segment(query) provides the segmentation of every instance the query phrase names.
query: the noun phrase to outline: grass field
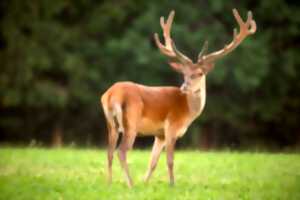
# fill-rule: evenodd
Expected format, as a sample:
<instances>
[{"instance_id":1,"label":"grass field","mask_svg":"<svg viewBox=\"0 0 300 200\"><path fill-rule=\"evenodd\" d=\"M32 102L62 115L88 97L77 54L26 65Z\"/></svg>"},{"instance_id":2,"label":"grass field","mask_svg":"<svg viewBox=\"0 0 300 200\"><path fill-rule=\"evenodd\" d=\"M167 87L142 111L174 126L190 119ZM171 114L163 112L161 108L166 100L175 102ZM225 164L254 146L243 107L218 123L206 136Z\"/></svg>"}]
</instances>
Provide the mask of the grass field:
<instances>
[{"instance_id":1,"label":"grass field","mask_svg":"<svg viewBox=\"0 0 300 200\"><path fill-rule=\"evenodd\" d=\"M233 152L217 152L177 151L175 155L175 171L176 183L174 187L169 187L165 159L165 154L163 154L154 175L148 184L144 184L142 180L147 166L150 151L133 151L129 153L129 164L135 183L134 189L128 189L124 181L117 158L114 163L113 173L113 184L109 186L106 182L106 153L102 150L56 149L18 148L0 148L0 199L11 200L26 199L30 200L39 199L43 200L50 199L66 199L71 200L82 199L87 200L98 199L118 199L122 200L147 199L222 199L232 199L275 200L279 199L294 200L300 200L300 154L294 154L237 153Z\"/></svg>"}]
</instances>

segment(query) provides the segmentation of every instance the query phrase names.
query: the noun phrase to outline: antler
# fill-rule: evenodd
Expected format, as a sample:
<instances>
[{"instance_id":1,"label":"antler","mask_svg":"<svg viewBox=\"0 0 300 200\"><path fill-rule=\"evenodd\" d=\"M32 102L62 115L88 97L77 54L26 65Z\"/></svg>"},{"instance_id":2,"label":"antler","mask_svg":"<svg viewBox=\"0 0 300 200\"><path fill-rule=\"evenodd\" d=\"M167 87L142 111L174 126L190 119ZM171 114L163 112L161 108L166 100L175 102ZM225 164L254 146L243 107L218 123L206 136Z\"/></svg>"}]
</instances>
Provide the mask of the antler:
<instances>
[{"instance_id":1,"label":"antler","mask_svg":"<svg viewBox=\"0 0 300 200\"><path fill-rule=\"evenodd\" d=\"M236 28L234 29L233 40L230 44L226 45L225 46L224 48L218 51L205 55L199 54L198 61L198 63L211 63L220 58L226 55L235 49L247 36L255 33L256 31L256 24L254 20L253 19L252 12L248 10L248 17L245 23L244 21L243 21L238 12L236 9L233 9L233 14L240 27L240 31L238 35L237 33L237 29Z\"/></svg>"},{"instance_id":2,"label":"antler","mask_svg":"<svg viewBox=\"0 0 300 200\"><path fill-rule=\"evenodd\" d=\"M162 54L166 55L174 61L175 59L175 62L179 62L183 64L190 64L192 63L191 59L190 59L179 51L177 49L170 35L171 28L173 20L175 15L175 10L171 11L169 15L166 24L163 17L160 18L160 24L162 28L163 32L164 39L165 41L165 45L164 45L160 42L159 37L157 33L154 34L155 41Z\"/></svg>"}]
</instances>

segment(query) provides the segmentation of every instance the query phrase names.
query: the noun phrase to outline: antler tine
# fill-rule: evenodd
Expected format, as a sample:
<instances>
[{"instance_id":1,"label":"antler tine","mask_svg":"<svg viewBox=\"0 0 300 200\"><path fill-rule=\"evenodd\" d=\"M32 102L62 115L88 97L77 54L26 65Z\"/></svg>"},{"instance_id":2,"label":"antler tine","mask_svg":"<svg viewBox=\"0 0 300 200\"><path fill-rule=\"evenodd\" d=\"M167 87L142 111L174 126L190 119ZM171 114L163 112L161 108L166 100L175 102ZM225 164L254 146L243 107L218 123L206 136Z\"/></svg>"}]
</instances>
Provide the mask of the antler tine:
<instances>
[{"instance_id":1,"label":"antler tine","mask_svg":"<svg viewBox=\"0 0 300 200\"><path fill-rule=\"evenodd\" d=\"M255 33L257 28L256 23L252 18L253 18L252 13L250 10L248 13L248 17L250 29L248 29L248 30L250 34L254 34Z\"/></svg>"},{"instance_id":2,"label":"antler tine","mask_svg":"<svg viewBox=\"0 0 300 200\"><path fill-rule=\"evenodd\" d=\"M242 27L244 24L244 22L238 12L237 9L234 8L233 10L233 14L240 27Z\"/></svg>"},{"instance_id":3,"label":"antler tine","mask_svg":"<svg viewBox=\"0 0 300 200\"><path fill-rule=\"evenodd\" d=\"M199 54L198 55L198 61L199 63L202 59L205 52L207 51L208 47L208 43L207 39L204 43L204 44Z\"/></svg>"},{"instance_id":4,"label":"antler tine","mask_svg":"<svg viewBox=\"0 0 300 200\"><path fill-rule=\"evenodd\" d=\"M163 29L164 29L165 25L164 21L164 17L162 15L160 18L160 24Z\"/></svg>"},{"instance_id":5,"label":"antler tine","mask_svg":"<svg viewBox=\"0 0 300 200\"><path fill-rule=\"evenodd\" d=\"M164 17L161 17L160 20L161 26L163 30L163 33L166 45L167 48L171 49L171 34L170 32L172 25L175 14L175 12L176 11L172 10L169 15L167 20L165 24L164 19Z\"/></svg>"},{"instance_id":6,"label":"antler tine","mask_svg":"<svg viewBox=\"0 0 300 200\"><path fill-rule=\"evenodd\" d=\"M161 52L162 53L167 56L174 60L174 59L181 63L185 64L188 63L192 63L192 61L187 57L179 51L177 49L171 37L171 29L173 21L175 15L175 11L173 9L170 13L166 22L165 21L164 17L161 17L160 20L160 24L163 31L164 41L165 39L165 43L164 45L160 42L159 37L157 33L154 34L155 41L157 45Z\"/></svg>"},{"instance_id":7,"label":"antler tine","mask_svg":"<svg viewBox=\"0 0 300 200\"><path fill-rule=\"evenodd\" d=\"M253 15L251 11L248 11L247 24L248 24L252 21Z\"/></svg>"},{"instance_id":8,"label":"antler tine","mask_svg":"<svg viewBox=\"0 0 300 200\"><path fill-rule=\"evenodd\" d=\"M237 36L237 29L235 27L233 33L233 38L236 38Z\"/></svg>"}]
</instances>

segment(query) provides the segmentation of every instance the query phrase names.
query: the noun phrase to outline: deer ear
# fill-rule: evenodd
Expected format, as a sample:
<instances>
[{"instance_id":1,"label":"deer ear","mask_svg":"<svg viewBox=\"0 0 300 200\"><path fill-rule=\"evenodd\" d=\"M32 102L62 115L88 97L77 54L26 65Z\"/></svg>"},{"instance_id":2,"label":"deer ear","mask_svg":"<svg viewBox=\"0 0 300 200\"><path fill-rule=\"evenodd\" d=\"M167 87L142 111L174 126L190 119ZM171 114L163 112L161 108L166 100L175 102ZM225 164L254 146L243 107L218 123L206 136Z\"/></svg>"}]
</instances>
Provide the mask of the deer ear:
<instances>
[{"instance_id":1,"label":"deer ear","mask_svg":"<svg viewBox=\"0 0 300 200\"><path fill-rule=\"evenodd\" d=\"M169 62L169 65L176 71L180 73L183 73L183 65L179 63L175 62Z\"/></svg>"},{"instance_id":2,"label":"deer ear","mask_svg":"<svg viewBox=\"0 0 300 200\"><path fill-rule=\"evenodd\" d=\"M214 67L215 64L213 63L209 63L205 65L202 69L203 69L205 74L206 74L211 71Z\"/></svg>"}]
</instances>

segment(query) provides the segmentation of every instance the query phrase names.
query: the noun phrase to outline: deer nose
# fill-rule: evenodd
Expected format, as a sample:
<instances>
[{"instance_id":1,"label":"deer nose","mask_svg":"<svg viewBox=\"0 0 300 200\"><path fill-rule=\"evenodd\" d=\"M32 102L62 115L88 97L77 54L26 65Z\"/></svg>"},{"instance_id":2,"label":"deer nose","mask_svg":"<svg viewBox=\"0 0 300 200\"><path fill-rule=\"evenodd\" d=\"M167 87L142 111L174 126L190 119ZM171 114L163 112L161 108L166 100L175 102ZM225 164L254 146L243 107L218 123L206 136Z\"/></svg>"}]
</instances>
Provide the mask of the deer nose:
<instances>
[{"instance_id":1,"label":"deer nose","mask_svg":"<svg viewBox=\"0 0 300 200\"><path fill-rule=\"evenodd\" d=\"M184 92L190 91L188 90L192 87L189 87L192 85L188 82L184 82L181 87L181 90Z\"/></svg>"},{"instance_id":2,"label":"deer nose","mask_svg":"<svg viewBox=\"0 0 300 200\"><path fill-rule=\"evenodd\" d=\"M188 85L185 81L181 87L181 90L185 92L188 91Z\"/></svg>"}]
</instances>

